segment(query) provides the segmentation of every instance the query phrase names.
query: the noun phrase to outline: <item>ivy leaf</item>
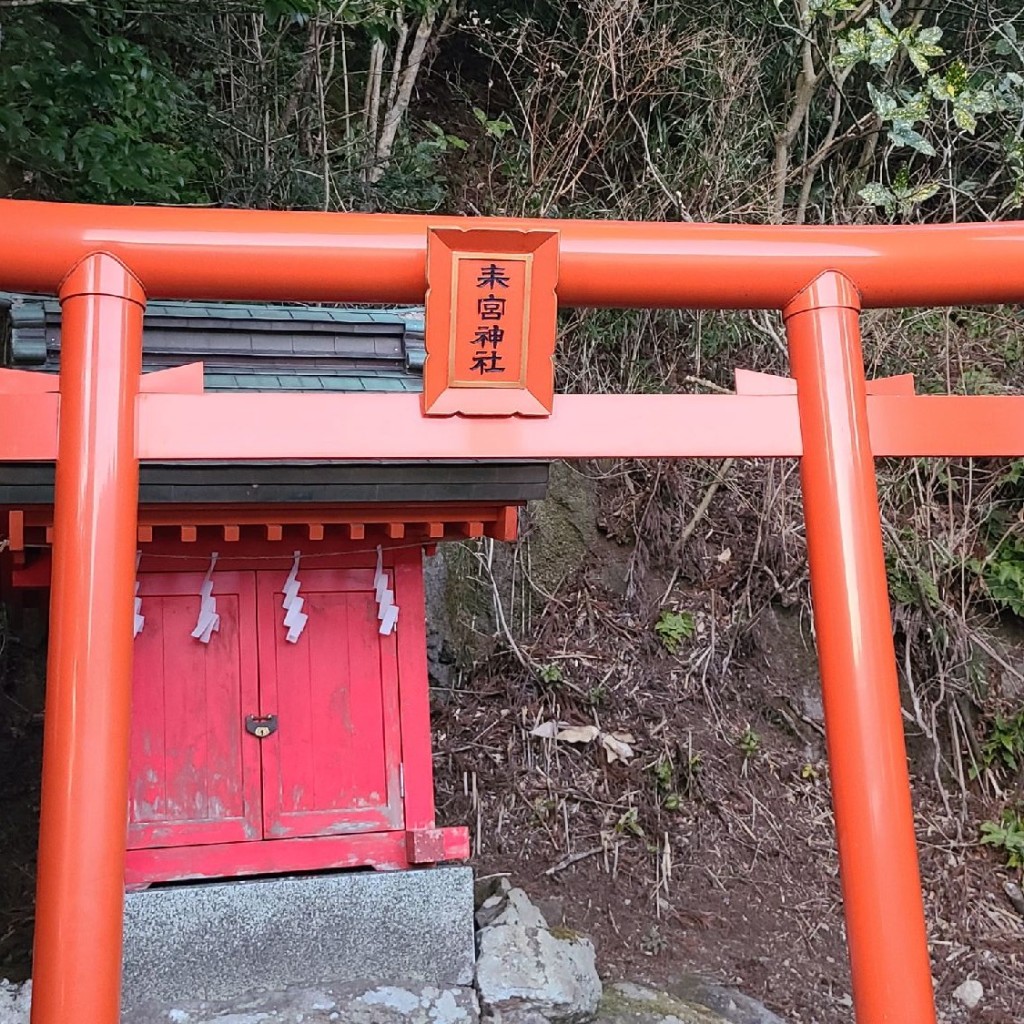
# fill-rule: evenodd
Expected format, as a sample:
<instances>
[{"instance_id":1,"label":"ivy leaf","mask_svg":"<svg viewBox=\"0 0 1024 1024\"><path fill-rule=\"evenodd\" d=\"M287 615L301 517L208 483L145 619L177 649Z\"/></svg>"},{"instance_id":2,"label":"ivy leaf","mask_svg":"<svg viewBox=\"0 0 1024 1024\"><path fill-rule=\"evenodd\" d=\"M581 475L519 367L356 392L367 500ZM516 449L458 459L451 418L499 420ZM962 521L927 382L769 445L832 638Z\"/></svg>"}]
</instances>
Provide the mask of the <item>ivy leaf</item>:
<instances>
[{"instance_id":1,"label":"ivy leaf","mask_svg":"<svg viewBox=\"0 0 1024 1024\"><path fill-rule=\"evenodd\" d=\"M919 72L923 75L927 74L930 69L929 58L943 56L945 51L938 43L944 31L938 26L931 26L920 29L909 39L905 43L908 55Z\"/></svg>"},{"instance_id":2,"label":"ivy leaf","mask_svg":"<svg viewBox=\"0 0 1024 1024\"><path fill-rule=\"evenodd\" d=\"M927 30L923 30L914 37L905 41L905 47L908 55L919 72L923 75L927 75L930 69L929 57L942 56L945 52L942 48L936 45L924 44L920 43L920 37Z\"/></svg>"},{"instance_id":3,"label":"ivy leaf","mask_svg":"<svg viewBox=\"0 0 1024 1024\"><path fill-rule=\"evenodd\" d=\"M895 35L897 30L893 22L891 13L887 5L880 3L878 7L879 18L882 24L891 32Z\"/></svg>"},{"instance_id":4,"label":"ivy leaf","mask_svg":"<svg viewBox=\"0 0 1024 1024\"><path fill-rule=\"evenodd\" d=\"M837 39L838 53L834 60L835 65L839 68L851 67L863 61L868 60L870 52L870 40L867 32L864 28L858 27L851 30Z\"/></svg>"},{"instance_id":5,"label":"ivy leaf","mask_svg":"<svg viewBox=\"0 0 1024 1024\"><path fill-rule=\"evenodd\" d=\"M808 20L812 22L820 14L833 19L838 13L854 10L857 6L857 0L809 0L808 9Z\"/></svg>"},{"instance_id":6,"label":"ivy leaf","mask_svg":"<svg viewBox=\"0 0 1024 1024\"><path fill-rule=\"evenodd\" d=\"M965 105L959 104L954 104L953 111L954 120L958 127L970 134L974 133L977 126L977 119L974 115Z\"/></svg>"},{"instance_id":7,"label":"ivy leaf","mask_svg":"<svg viewBox=\"0 0 1024 1024\"><path fill-rule=\"evenodd\" d=\"M933 197L940 190L940 184L936 182L931 182L917 186L903 193L899 197L901 203L910 206L919 204ZM931 581L933 586L935 582Z\"/></svg>"},{"instance_id":8,"label":"ivy leaf","mask_svg":"<svg viewBox=\"0 0 1024 1024\"><path fill-rule=\"evenodd\" d=\"M899 38L894 32L890 32L878 19L872 18L866 22L869 35L869 41L867 58L871 64L883 68L887 67L895 56L899 47Z\"/></svg>"},{"instance_id":9,"label":"ivy leaf","mask_svg":"<svg viewBox=\"0 0 1024 1024\"><path fill-rule=\"evenodd\" d=\"M897 100L892 96L882 91L877 89L869 82L867 88L873 106L877 114L884 120L889 120L898 109L899 105Z\"/></svg>"},{"instance_id":10,"label":"ivy leaf","mask_svg":"<svg viewBox=\"0 0 1024 1024\"><path fill-rule=\"evenodd\" d=\"M876 206L881 206L888 209L894 205L896 200L894 194L886 187L880 183L873 182L866 185L858 191L858 195L867 202Z\"/></svg>"},{"instance_id":11,"label":"ivy leaf","mask_svg":"<svg viewBox=\"0 0 1024 1024\"><path fill-rule=\"evenodd\" d=\"M936 52L928 54L931 56L940 56L945 52L937 45L942 36L944 30L939 26L930 26L921 29L916 33L915 40L917 46L936 50Z\"/></svg>"},{"instance_id":12,"label":"ivy leaf","mask_svg":"<svg viewBox=\"0 0 1024 1024\"><path fill-rule=\"evenodd\" d=\"M906 123L897 121L893 123L888 135L889 139L897 146L908 146L927 156L934 156L936 152L932 144L922 135Z\"/></svg>"},{"instance_id":13,"label":"ivy leaf","mask_svg":"<svg viewBox=\"0 0 1024 1024\"><path fill-rule=\"evenodd\" d=\"M1012 22L1008 22L995 28L995 34L999 37L994 47L995 52L1001 56L1008 56L1014 52L1017 44L1017 36L1015 27Z\"/></svg>"}]
</instances>

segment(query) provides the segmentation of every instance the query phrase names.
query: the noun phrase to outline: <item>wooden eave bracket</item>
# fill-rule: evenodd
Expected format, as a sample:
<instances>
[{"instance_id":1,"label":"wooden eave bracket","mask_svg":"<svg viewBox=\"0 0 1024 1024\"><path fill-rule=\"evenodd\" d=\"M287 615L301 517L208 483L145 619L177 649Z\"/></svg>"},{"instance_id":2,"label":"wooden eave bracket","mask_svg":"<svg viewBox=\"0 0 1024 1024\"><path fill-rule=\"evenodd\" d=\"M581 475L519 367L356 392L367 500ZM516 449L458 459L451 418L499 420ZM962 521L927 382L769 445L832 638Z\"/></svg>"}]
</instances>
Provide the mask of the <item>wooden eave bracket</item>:
<instances>
[{"instance_id":1,"label":"wooden eave bracket","mask_svg":"<svg viewBox=\"0 0 1024 1024\"><path fill-rule=\"evenodd\" d=\"M351 542L366 541L368 533L387 543L429 544L438 541L485 537L503 541L515 540L518 530L518 506L440 506L417 510L389 509L378 512L364 507L347 510L317 511L273 506L249 509L209 506L195 508L157 505L140 507L136 542L142 546L171 539L189 545L199 542L201 529L208 540L215 531L218 541L228 545L242 541L295 544ZM11 509L7 516L7 532L12 552L53 543L53 506L36 506L29 509Z\"/></svg>"}]
</instances>

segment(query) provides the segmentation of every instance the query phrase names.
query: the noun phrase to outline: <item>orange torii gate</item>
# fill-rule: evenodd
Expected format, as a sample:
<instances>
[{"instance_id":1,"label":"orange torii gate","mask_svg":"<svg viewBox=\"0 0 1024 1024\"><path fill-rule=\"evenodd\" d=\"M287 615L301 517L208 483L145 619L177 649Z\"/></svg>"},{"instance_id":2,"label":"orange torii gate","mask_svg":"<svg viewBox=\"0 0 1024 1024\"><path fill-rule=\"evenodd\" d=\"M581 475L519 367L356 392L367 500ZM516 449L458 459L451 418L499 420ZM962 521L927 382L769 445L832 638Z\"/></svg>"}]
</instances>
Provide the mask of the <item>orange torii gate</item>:
<instances>
[{"instance_id":1,"label":"orange torii gate","mask_svg":"<svg viewBox=\"0 0 1024 1024\"><path fill-rule=\"evenodd\" d=\"M30 375L0 372L0 461L56 460L54 554L35 950L34 1024L116 1024L119 1011L138 473L140 460L681 457L799 457L856 1014L860 1024L934 1024L935 1015L887 593L873 460L877 456L1024 456L1024 397L916 397L910 378L865 381L858 322L861 307L1017 302L1024 298L1024 223L887 228L778 227L505 220L187 209L109 208L0 201L0 288L58 294L63 305L60 394L45 393ZM146 298L421 302L428 287L427 251L456 229L484 238L473 253L495 259L530 249L513 243L532 232L554 241L548 257L522 256L540 297L538 320L553 319L552 289L559 305L782 309L795 381L740 373L734 396L544 395L543 360L526 359L532 313L523 301L521 390L531 390L531 402L509 415L509 392L467 390L466 401L431 411L418 395L178 394L140 379L142 315ZM428 302L428 374L453 373L456 315ZM429 285L458 303L458 273L443 281L431 269Z\"/></svg>"}]
</instances>

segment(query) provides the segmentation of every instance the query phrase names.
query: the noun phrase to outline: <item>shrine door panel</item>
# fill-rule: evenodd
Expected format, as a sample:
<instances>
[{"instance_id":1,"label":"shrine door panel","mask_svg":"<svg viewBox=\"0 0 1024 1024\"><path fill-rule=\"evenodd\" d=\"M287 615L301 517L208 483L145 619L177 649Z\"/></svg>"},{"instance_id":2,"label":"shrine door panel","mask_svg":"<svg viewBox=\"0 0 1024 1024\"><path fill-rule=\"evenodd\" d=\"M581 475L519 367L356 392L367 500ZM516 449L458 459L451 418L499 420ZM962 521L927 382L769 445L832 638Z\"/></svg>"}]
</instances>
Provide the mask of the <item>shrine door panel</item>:
<instances>
[{"instance_id":1,"label":"shrine door panel","mask_svg":"<svg viewBox=\"0 0 1024 1024\"><path fill-rule=\"evenodd\" d=\"M299 579L307 622L296 643L287 642L282 604L283 573L259 572L258 599L262 715L277 715L277 730L262 742L264 781L264 836L272 838L393 830L403 828L396 636L380 637L372 571L367 569L300 570Z\"/></svg>"},{"instance_id":2,"label":"shrine door panel","mask_svg":"<svg viewBox=\"0 0 1024 1024\"><path fill-rule=\"evenodd\" d=\"M260 742L245 733L244 718L258 709L255 574L226 572L213 574L216 609L221 625L206 644L191 636L199 614L202 574L141 574L139 579L144 627L135 639L134 654L128 849L242 841L260 838Z\"/></svg>"}]
</instances>

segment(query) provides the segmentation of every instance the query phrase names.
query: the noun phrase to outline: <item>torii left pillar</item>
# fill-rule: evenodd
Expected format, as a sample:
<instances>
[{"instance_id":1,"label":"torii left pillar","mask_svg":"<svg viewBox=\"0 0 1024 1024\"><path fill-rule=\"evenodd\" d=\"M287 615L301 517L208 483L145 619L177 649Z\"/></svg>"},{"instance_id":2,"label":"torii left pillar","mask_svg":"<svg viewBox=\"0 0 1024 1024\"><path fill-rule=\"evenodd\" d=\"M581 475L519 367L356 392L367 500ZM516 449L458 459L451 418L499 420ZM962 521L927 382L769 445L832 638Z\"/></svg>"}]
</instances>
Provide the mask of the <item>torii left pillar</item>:
<instances>
[{"instance_id":1,"label":"torii left pillar","mask_svg":"<svg viewBox=\"0 0 1024 1024\"><path fill-rule=\"evenodd\" d=\"M133 629L133 583L137 527L138 473L135 422L141 363L144 292L138 280L112 255L97 252L76 263L60 287L62 310L59 435L56 473L52 581L34 952L32 1024L118 1024L120 1001Z\"/></svg>"}]
</instances>

